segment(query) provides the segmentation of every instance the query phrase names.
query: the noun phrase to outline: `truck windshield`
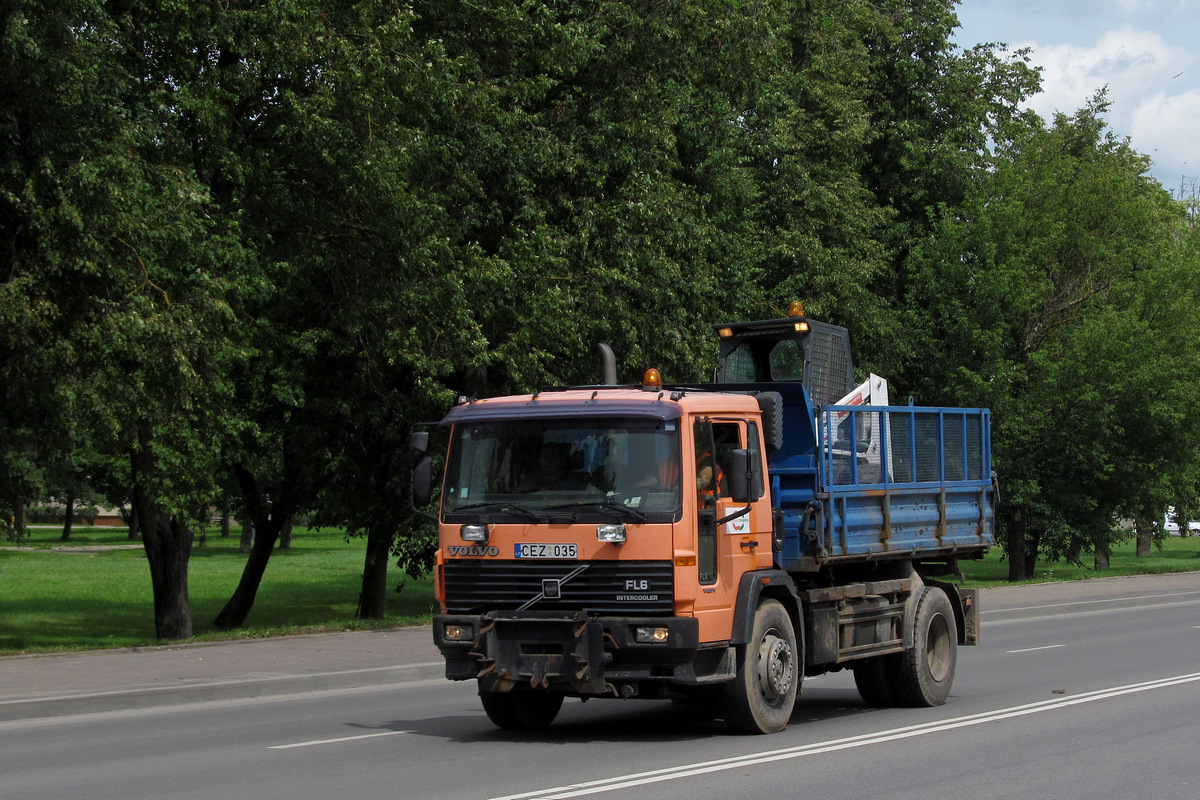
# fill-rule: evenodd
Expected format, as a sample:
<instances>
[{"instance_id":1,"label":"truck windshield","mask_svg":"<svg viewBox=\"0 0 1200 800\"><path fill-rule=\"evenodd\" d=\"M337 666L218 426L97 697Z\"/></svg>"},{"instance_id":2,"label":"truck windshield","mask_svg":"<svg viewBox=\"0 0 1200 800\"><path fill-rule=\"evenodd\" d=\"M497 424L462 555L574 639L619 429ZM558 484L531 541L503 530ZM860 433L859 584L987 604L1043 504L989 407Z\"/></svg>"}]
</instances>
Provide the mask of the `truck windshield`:
<instances>
[{"instance_id":1,"label":"truck windshield","mask_svg":"<svg viewBox=\"0 0 1200 800\"><path fill-rule=\"evenodd\" d=\"M582 521L620 519L632 522L672 522L681 517L679 421L675 420L575 417L559 419L462 421L455 425L448 457L442 511L446 522L471 522L485 516L491 521L559 521L564 518Z\"/></svg>"}]
</instances>

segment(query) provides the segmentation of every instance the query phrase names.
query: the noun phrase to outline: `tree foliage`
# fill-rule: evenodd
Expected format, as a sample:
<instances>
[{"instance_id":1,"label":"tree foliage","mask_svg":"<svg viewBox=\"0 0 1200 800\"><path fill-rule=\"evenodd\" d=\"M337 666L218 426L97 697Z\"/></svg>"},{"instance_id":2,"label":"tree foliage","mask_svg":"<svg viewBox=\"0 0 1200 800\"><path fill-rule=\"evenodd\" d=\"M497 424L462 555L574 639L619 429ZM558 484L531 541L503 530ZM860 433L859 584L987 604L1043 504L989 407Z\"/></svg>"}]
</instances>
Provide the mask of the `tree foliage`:
<instances>
[{"instance_id":1,"label":"tree foliage","mask_svg":"<svg viewBox=\"0 0 1200 800\"><path fill-rule=\"evenodd\" d=\"M1200 428L1188 398L1197 389L1196 338L1186 312L1196 302L1195 262L1185 259L1181 209L1158 184L1146 177L1147 160L1104 129L1102 96L1073 116L1059 115L1048 128L1036 124L998 153L993 170L960 207L943 206L938 228L912 261L913 305L921 316L921 358L929 364L921 390L932 401L971 399L994 409L996 465L1006 492L1001 515L1014 580L1032 572L1037 556L1077 558L1082 547L1104 555L1119 518L1152 519L1194 474L1190 449Z\"/></svg>"},{"instance_id":2,"label":"tree foliage","mask_svg":"<svg viewBox=\"0 0 1200 800\"><path fill-rule=\"evenodd\" d=\"M1105 132L1100 103L1047 125L1019 107L1039 83L1021 53L1006 57L998 47L956 48L952 0L683 2L345 2L150 3L23 0L0 10L0 422L0 500L15 508L74 474L133 498L150 558L160 636L189 633L186 581L192 511L236 486L258 536L241 584L217 624L243 625L279 532L299 512L367 539L360 614L381 615L391 557L415 574L428 567L432 539L407 514L407 431L414 422L437 419L454 395L525 391L546 383L595 383L597 340L615 347L626 379L653 365L677 382L703 379L712 367L711 323L771 315L798 296L813 314L853 328L860 362L931 401L993 405L1010 552L1026 560L1103 547L1115 515L1152 518L1162 504L1195 493L1194 418L1187 404L1196 349L1184 320L1195 289L1196 243L1174 203L1144 178L1145 159Z\"/></svg>"}]
</instances>

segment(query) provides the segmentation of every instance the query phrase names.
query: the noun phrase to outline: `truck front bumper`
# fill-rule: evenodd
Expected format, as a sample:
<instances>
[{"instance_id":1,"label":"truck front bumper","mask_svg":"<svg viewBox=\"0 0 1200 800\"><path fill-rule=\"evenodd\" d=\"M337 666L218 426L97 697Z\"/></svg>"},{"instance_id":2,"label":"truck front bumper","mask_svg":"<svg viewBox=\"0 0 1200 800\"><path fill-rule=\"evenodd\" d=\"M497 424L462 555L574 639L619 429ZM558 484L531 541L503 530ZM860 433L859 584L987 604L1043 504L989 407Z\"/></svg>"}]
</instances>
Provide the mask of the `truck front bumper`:
<instances>
[{"instance_id":1,"label":"truck front bumper","mask_svg":"<svg viewBox=\"0 0 1200 800\"><path fill-rule=\"evenodd\" d=\"M555 690L582 695L617 694L616 685L637 685L647 682L695 685L726 679L732 662L726 646L700 648L697 619L686 617L599 617L581 613L560 616L511 612L495 612L482 615L438 615L433 618L434 641L446 659L446 677L453 680L479 679L483 691L507 691L518 687Z\"/></svg>"}]
</instances>

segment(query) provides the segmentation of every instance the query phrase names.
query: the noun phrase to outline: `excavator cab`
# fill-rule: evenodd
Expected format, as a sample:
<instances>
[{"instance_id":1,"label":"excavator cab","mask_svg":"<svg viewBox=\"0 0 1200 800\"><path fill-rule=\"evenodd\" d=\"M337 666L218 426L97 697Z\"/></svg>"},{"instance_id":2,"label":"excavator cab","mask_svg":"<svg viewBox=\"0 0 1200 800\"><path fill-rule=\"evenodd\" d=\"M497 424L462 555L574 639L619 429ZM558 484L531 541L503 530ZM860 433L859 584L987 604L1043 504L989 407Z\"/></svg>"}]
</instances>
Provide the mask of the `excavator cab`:
<instances>
[{"instance_id":1,"label":"excavator cab","mask_svg":"<svg viewBox=\"0 0 1200 800\"><path fill-rule=\"evenodd\" d=\"M834 404L855 388L848 332L845 328L807 318L799 302L792 302L787 318L714 325L720 341L720 349L714 383L727 384L803 383L815 405Z\"/></svg>"}]
</instances>

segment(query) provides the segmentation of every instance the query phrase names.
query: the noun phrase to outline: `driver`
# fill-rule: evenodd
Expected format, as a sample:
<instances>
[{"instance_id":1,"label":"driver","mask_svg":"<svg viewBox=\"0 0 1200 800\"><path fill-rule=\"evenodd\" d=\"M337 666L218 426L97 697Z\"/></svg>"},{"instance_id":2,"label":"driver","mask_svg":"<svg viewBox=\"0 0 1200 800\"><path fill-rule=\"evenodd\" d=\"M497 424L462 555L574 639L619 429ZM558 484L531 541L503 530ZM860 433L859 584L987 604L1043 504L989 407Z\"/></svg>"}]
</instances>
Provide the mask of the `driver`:
<instances>
[{"instance_id":1,"label":"driver","mask_svg":"<svg viewBox=\"0 0 1200 800\"><path fill-rule=\"evenodd\" d=\"M586 488L586 480L570 471L569 445L561 442L545 442L540 450L536 472L526 475L516 489L517 493L528 493L538 491L568 490Z\"/></svg>"}]
</instances>

